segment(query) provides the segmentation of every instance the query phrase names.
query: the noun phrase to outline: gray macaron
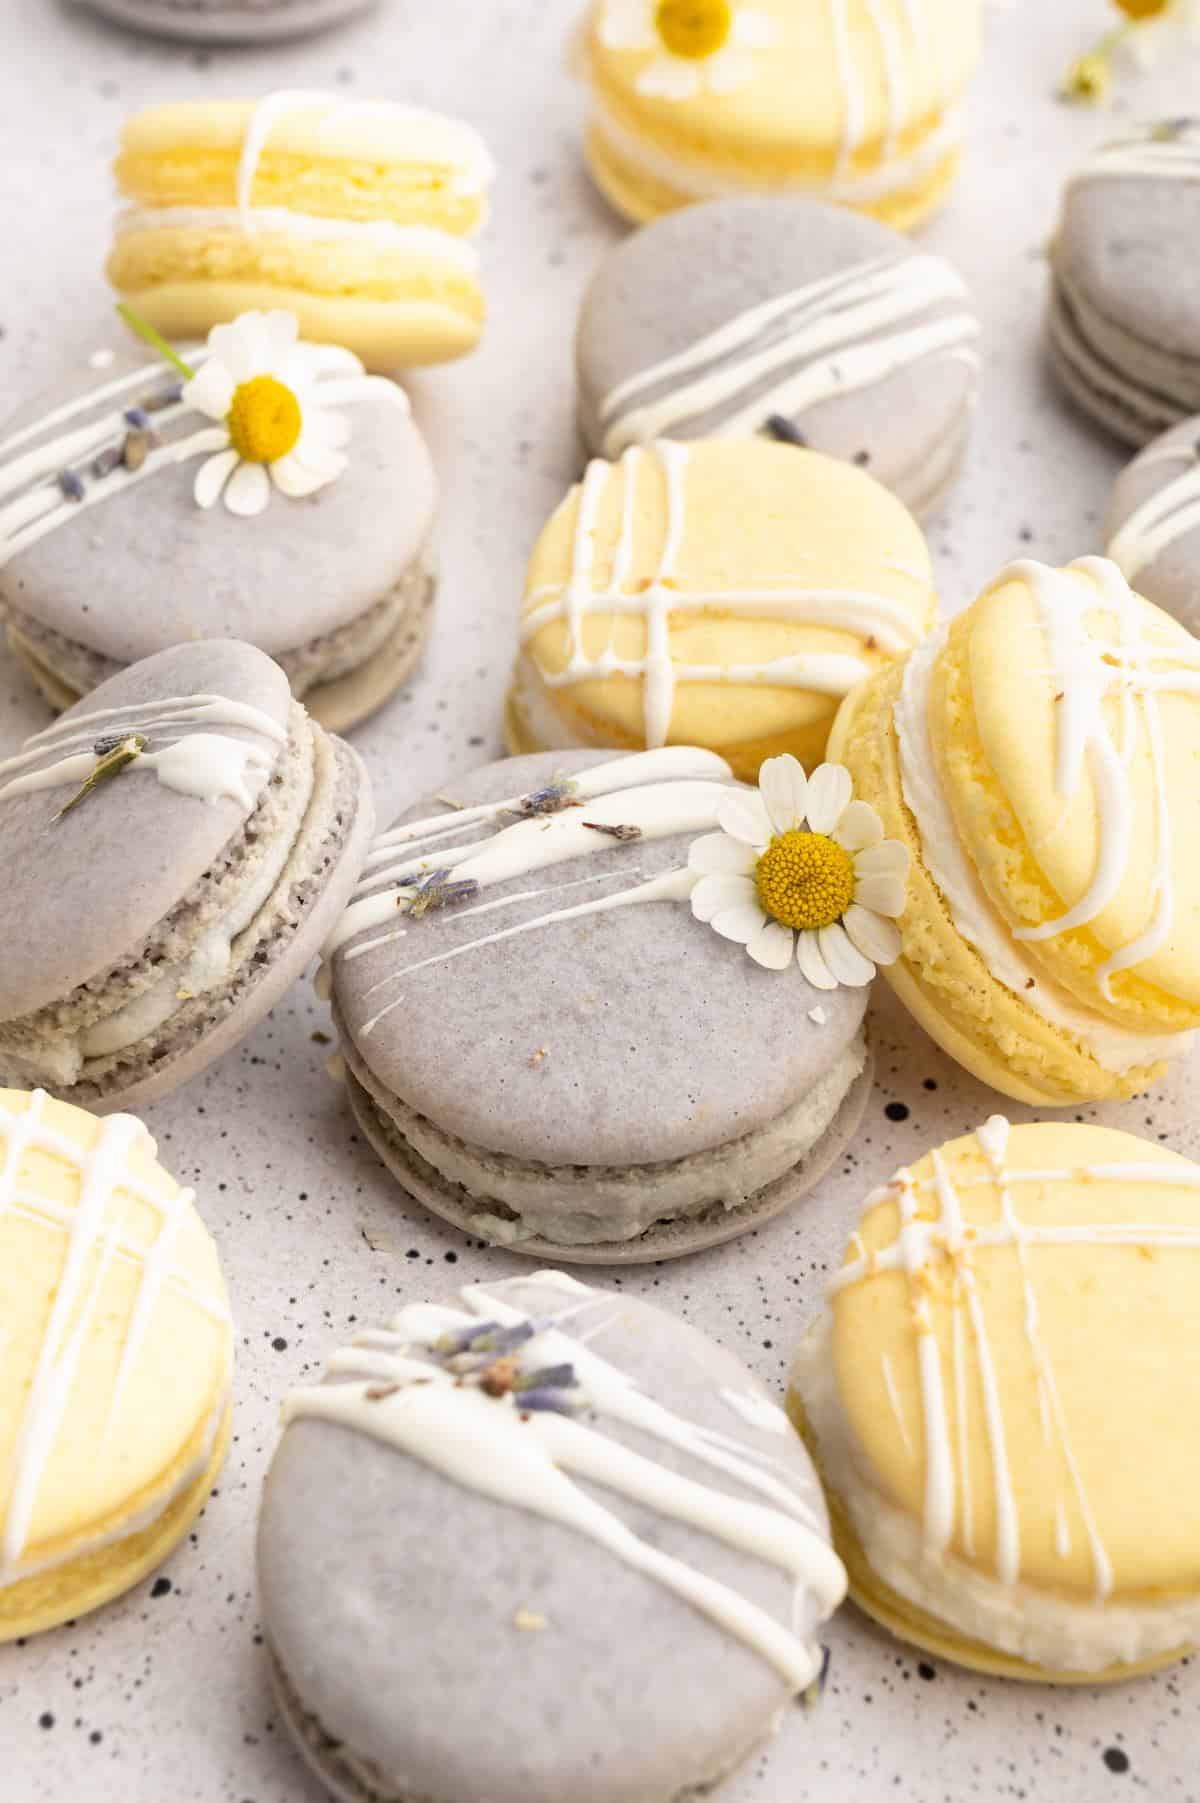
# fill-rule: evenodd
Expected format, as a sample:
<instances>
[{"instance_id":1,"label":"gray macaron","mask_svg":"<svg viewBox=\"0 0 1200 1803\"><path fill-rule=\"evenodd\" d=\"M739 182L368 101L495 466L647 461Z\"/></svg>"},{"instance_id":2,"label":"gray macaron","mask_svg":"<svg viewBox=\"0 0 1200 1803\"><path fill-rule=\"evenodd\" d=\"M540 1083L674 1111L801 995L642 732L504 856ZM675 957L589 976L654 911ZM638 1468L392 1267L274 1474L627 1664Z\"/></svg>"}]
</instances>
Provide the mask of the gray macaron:
<instances>
[{"instance_id":1,"label":"gray macaron","mask_svg":"<svg viewBox=\"0 0 1200 1803\"><path fill-rule=\"evenodd\" d=\"M0 765L0 941L0 1081L19 1087L43 1086L62 1099L100 1111L147 1101L176 1087L243 1037L303 972L354 886L374 827L369 785L357 754L310 722L278 666L249 644L214 640L173 648L118 674Z\"/></svg>"},{"instance_id":2,"label":"gray macaron","mask_svg":"<svg viewBox=\"0 0 1200 1803\"><path fill-rule=\"evenodd\" d=\"M823 1660L816 1636L845 1590L817 1480L798 1436L741 1363L704 1335L641 1300L581 1286L557 1271L469 1287L447 1304L407 1306L386 1330L368 1331L332 1359L326 1381L293 1393L284 1406L285 1430L266 1479L258 1537L258 1571L268 1653L283 1715L313 1769L344 1803L677 1803L706 1794L778 1726L789 1702L819 1681Z\"/></svg>"},{"instance_id":3,"label":"gray macaron","mask_svg":"<svg viewBox=\"0 0 1200 1803\"><path fill-rule=\"evenodd\" d=\"M12 646L54 707L67 706L123 667L188 639L229 637L255 644L278 661L314 717L332 730L347 730L380 705L410 673L425 642L434 585L430 548L435 499L433 466L402 389L364 373L349 352L316 346L298 348L309 381L303 406L344 436L342 473L303 497L284 494L272 481L265 510L250 517L235 511L237 470L209 505L199 505L195 486L202 470L218 471L222 426L180 399L180 374L129 349L102 372L90 372L17 415L0 439L0 604ZM188 353L203 370L205 352Z\"/></svg>"},{"instance_id":4,"label":"gray macaron","mask_svg":"<svg viewBox=\"0 0 1200 1803\"><path fill-rule=\"evenodd\" d=\"M590 452L612 458L633 442L769 432L864 466L918 514L939 505L954 479L965 447L977 385L977 324L963 280L948 263L866 216L800 199L749 196L680 209L640 230L605 258L584 299L576 346L580 430Z\"/></svg>"},{"instance_id":5,"label":"gray macaron","mask_svg":"<svg viewBox=\"0 0 1200 1803\"><path fill-rule=\"evenodd\" d=\"M714 827L733 779L714 754L677 747L644 754L577 752L523 757L486 767L407 811L373 848L354 898L326 950L350 1102L366 1136L409 1194L468 1232L534 1256L598 1263L659 1259L721 1242L779 1213L807 1191L842 1151L860 1120L871 1077L864 1033L865 989L814 990L796 965L768 972L690 911L689 847Z\"/></svg>"},{"instance_id":6,"label":"gray macaron","mask_svg":"<svg viewBox=\"0 0 1200 1803\"><path fill-rule=\"evenodd\" d=\"M367 10L379 0L76 0L76 4L119 24L161 37L195 43L266 44L304 36L330 27Z\"/></svg>"},{"instance_id":7,"label":"gray macaron","mask_svg":"<svg viewBox=\"0 0 1200 1803\"><path fill-rule=\"evenodd\" d=\"M1127 466L1115 484L1106 519L1107 552L1139 593L1181 621L1193 634L1200 633L1200 416L1186 420L1154 441Z\"/></svg>"},{"instance_id":8,"label":"gray macaron","mask_svg":"<svg viewBox=\"0 0 1200 1803\"><path fill-rule=\"evenodd\" d=\"M1200 240L1200 119L1168 121L1102 148L1068 183L1051 252L1052 289L1048 320L1049 358L1064 388L1081 409L1123 441L1139 446L1200 409L1200 293L1189 258L1180 249Z\"/></svg>"}]
</instances>

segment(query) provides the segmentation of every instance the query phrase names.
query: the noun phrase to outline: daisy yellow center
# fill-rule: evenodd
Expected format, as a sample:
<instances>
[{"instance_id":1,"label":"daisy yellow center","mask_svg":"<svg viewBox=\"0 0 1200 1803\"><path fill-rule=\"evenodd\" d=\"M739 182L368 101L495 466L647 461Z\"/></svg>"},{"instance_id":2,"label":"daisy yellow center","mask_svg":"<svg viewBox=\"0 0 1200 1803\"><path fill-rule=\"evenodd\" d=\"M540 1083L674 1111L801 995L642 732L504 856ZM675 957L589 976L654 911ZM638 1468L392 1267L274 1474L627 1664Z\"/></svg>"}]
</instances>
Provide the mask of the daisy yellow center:
<instances>
[{"instance_id":1,"label":"daisy yellow center","mask_svg":"<svg viewBox=\"0 0 1200 1803\"><path fill-rule=\"evenodd\" d=\"M658 0L655 13L655 25L663 44L672 55L691 60L703 60L718 52L729 39L733 23L733 10L729 0Z\"/></svg>"},{"instance_id":2,"label":"daisy yellow center","mask_svg":"<svg viewBox=\"0 0 1200 1803\"><path fill-rule=\"evenodd\" d=\"M783 925L799 930L813 930L831 925L842 917L853 901L855 885L854 865L849 853L826 835L793 829L774 838L757 861L755 880L758 898L764 911Z\"/></svg>"},{"instance_id":3,"label":"daisy yellow center","mask_svg":"<svg viewBox=\"0 0 1200 1803\"><path fill-rule=\"evenodd\" d=\"M302 425L301 407L293 391L274 377L260 376L239 384L235 390L227 421L232 446L245 462L271 464L287 455L299 441Z\"/></svg>"},{"instance_id":4,"label":"daisy yellow center","mask_svg":"<svg viewBox=\"0 0 1200 1803\"><path fill-rule=\"evenodd\" d=\"M1173 3L1173 0L1116 0L1117 7L1128 17L1135 20L1147 19L1165 13Z\"/></svg>"}]
</instances>

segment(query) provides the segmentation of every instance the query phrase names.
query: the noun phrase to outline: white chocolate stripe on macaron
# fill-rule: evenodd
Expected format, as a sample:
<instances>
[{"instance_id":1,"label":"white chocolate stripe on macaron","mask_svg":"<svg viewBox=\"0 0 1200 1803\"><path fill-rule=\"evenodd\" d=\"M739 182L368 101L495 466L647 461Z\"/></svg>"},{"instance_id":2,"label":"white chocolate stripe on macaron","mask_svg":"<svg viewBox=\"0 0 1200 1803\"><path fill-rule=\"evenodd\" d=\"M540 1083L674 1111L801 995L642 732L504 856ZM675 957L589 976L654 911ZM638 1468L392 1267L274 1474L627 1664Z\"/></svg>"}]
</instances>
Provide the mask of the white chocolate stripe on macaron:
<instances>
[{"instance_id":1,"label":"white chocolate stripe on macaron","mask_svg":"<svg viewBox=\"0 0 1200 1803\"><path fill-rule=\"evenodd\" d=\"M1076 187L1095 180L1133 178L1188 182L1200 180L1200 120L1183 120L1152 128L1142 137L1119 140L1104 146L1069 177L1068 187Z\"/></svg>"},{"instance_id":2,"label":"white chocolate stripe on macaron","mask_svg":"<svg viewBox=\"0 0 1200 1803\"><path fill-rule=\"evenodd\" d=\"M845 1573L799 1498L764 1468L760 1454L674 1415L571 1333L565 1324L588 1307L603 1307L607 1298L555 1273L540 1273L519 1283L547 1292L547 1315L535 1319L496 1296L506 1285L470 1287L462 1292L466 1312L420 1306L400 1312L389 1331L368 1334L329 1365L339 1382L294 1391L284 1404L284 1420L324 1419L372 1436L483 1496L570 1526L680 1597L769 1663L795 1693L803 1691L821 1675L821 1651L739 1592L639 1538L597 1496L610 1490L788 1574L799 1596L812 1595L824 1617L835 1609L845 1592ZM454 1375L445 1350L492 1324L515 1337L521 1370L560 1378L555 1407L522 1408L520 1396L493 1397ZM635 1451L602 1430L606 1418L716 1468L764 1500L746 1501L661 1464L650 1451ZM553 1307L559 1291L569 1298L565 1306Z\"/></svg>"},{"instance_id":3,"label":"white chocolate stripe on macaron","mask_svg":"<svg viewBox=\"0 0 1200 1803\"><path fill-rule=\"evenodd\" d=\"M319 244L357 244L382 252L401 252L416 261L449 262L467 275L479 272L479 253L469 241L447 230L426 225L397 223L385 220L351 220L301 213L281 206L253 209L255 232L264 237L296 238ZM118 216L115 227L118 237L158 232L244 233L244 221L237 208L178 206L159 208L129 208Z\"/></svg>"},{"instance_id":4,"label":"white chocolate stripe on macaron","mask_svg":"<svg viewBox=\"0 0 1200 1803\"><path fill-rule=\"evenodd\" d=\"M0 1547L0 1587L29 1575L22 1561L42 1481L66 1417L90 1325L111 1261L118 1256L141 1265L137 1298L128 1324L101 1434L110 1434L130 1375L142 1351L146 1331L163 1290L168 1287L221 1325L230 1322L224 1298L197 1293L175 1268L173 1254L177 1232L195 1197L185 1189L172 1198L163 1196L133 1175L128 1156L136 1144L154 1145L143 1124L132 1116L115 1114L102 1121L94 1147L84 1155L74 1139L51 1128L43 1118L46 1094L35 1090L25 1113L0 1112L7 1145L0 1173L0 1216L11 1211L66 1235L65 1254L29 1388L24 1399L12 1455L12 1476ZM30 1151L43 1152L67 1162L79 1172L79 1198L73 1209L65 1209L18 1185L22 1164ZM112 1213L113 1198L120 1190L157 1212L161 1226L153 1243L143 1251L124 1238Z\"/></svg>"},{"instance_id":5,"label":"white chocolate stripe on macaron","mask_svg":"<svg viewBox=\"0 0 1200 1803\"><path fill-rule=\"evenodd\" d=\"M795 687L841 697L871 673L863 658L833 653L807 653L758 665L675 665L671 654L669 630L672 615L687 610L752 611L757 617L789 619L873 637L885 651L910 651L921 640L920 626L900 604L885 595L807 588L784 576L777 585L747 590L687 592L673 581L686 527L687 445L664 440L648 447L630 446L616 466L594 459L579 489L571 568L566 583L535 591L520 627L523 647L547 624L562 620L569 649L566 666L556 673L538 669L542 684L553 690L619 673L642 681L643 733L647 748L663 747L669 735L675 691L679 684L733 683ZM633 563L634 497L643 468L661 471L667 499L667 522L658 567L649 585L633 594L623 591ZM644 618L647 648L641 659L620 658L610 648L591 658L583 650L583 622L598 613L634 613ZM593 587L597 519L613 471L619 470L624 484L623 518L607 589Z\"/></svg>"},{"instance_id":6,"label":"white chocolate stripe on macaron","mask_svg":"<svg viewBox=\"0 0 1200 1803\"><path fill-rule=\"evenodd\" d=\"M920 1385L925 1466L924 1543L929 1554L944 1554L958 1525L966 1546L972 1543L964 1432L958 1431L958 1460L925 1279L935 1262L949 1258L961 1283L980 1376L979 1404L983 1410L992 1471L997 1580L1007 1587L1019 1582L1021 1561L1020 1512L1009 1468L1002 1398L975 1272L980 1256L996 1248L1016 1252L1024 1296L1023 1320L1048 1462L1058 1469L1048 1476L1059 1491L1056 1511L1058 1556L1070 1554L1065 1488L1072 1497L1089 1544L1097 1602L1111 1594L1114 1573L1080 1474L1050 1356L1043 1338L1029 1252L1039 1247L1104 1246L1200 1252L1200 1230L1151 1222L1031 1225L1021 1219L1015 1195L1021 1186L1061 1183L1140 1184L1200 1190L1200 1167L1186 1163L1126 1162L1061 1169L1010 1170L1006 1164L1010 1127L1004 1116L992 1116L975 1135L989 1175L952 1181L941 1153L933 1153L934 1178L922 1194L907 1168L866 1200L865 1213L890 1200L898 1206L901 1227L892 1244L849 1261L827 1286L831 1298L880 1272L902 1272L912 1292ZM999 1219L965 1228L960 1191L993 1186L1001 1196ZM963 1338L956 1331L951 1344L955 1393L961 1399L967 1391Z\"/></svg>"},{"instance_id":7,"label":"white chocolate stripe on macaron","mask_svg":"<svg viewBox=\"0 0 1200 1803\"><path fill-rule=\"evenodd\" d=\"M947 350L966 346L979 335L979 324L965 309L899 330L890 330L945 303L966 301L963 279L941 258L919 255L872 263L824 279L746 310L681 353L639 373L614 388L601 409L605 456L613 457L630 445L669 437L683 425L728 404L734 410L714 424L710 436L738 436L754 432L771 414L797 415L816 403L884 381L896 371ZM735 404L771 377L778 381L739 407Z\"/></svg>"},{"instance_id":8,"label":"white chocolate stripe on macaron","mask_svg":"<svg viewBox=\"0 0 1200 1803\"><path fill-rule=\"evenodd\" d=\"M1144 454L1136 463L1139 470L1152 462L1185 462L1188 467L1135 509L1113 535L1107 548L1109 556L1131 583L1165 551L1192 531L1200 528L1200 457L1195 443L1183 442Z\"/></svg>"}]
</instances>

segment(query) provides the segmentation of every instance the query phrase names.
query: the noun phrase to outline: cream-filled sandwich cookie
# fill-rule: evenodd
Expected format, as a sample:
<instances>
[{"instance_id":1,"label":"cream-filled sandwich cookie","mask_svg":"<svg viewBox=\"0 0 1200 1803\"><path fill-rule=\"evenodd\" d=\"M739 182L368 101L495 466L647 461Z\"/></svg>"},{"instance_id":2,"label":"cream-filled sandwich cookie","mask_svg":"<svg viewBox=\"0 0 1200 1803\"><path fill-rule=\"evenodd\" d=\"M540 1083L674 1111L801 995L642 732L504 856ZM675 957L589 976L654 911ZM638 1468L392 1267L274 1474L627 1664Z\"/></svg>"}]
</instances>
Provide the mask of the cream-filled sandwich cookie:
<instances>
[{"instance_id":1,"label":"cream-filled sandwich cookie","mask_svg":"<svg viewBox=\"0 0 1200 1803\"><path fill-rule=\"evenodd\" d=\"M277 660L317 721L344 731L378 708L413 671L426 640L436 585L431 542L436 488L430 457L404 394L393 382L366 375L356 356L341 348L299 342L294 315L247 313L210 333L208 343L160 363L127 351L105 375L76 378L40 405L23 410L0 440L0 602L11 646L53 706L66 707L125 666L177 644L205 638L238 638L255 644Z\"/></svg>"},{"instance_id":2,"label":"cream-filled sandwich cookie","mask_svg":"<svg viewBox=\"0 0 1200 1803\"><path fill-rule=\"evenodd\" d=\"M306 339L350 348L372 369L385 371L457 357L474 348L483 326L484 308L472 238L483 222L494 165L479 135L458 120L389 101L356 101L320 91L284 90L253 101L194 101L155 106L131 117L124 128L115 174L126 207L119 215L106 273L117 292L167 336L193 338L249 309L283 307L296 314Z\"/></svg>"},{"instance_id":3,"label":"cream-filled sandwich cookie","mask_svg":"<svg viewBox=\"0 0 1200 1803\"><path fill-rule=\"evenodd\" d=\"M80 1616L129 1590L174 1550L209 1496L227 1447L234 1338L216 1248L195 1210L193 1192L181 1188L157 1160L155 1143L139 1120L119 1114L103 1120L37 1092L0 1090L0 1621L0 1642L21 1638Z\"/></svg>"},{"instance_id":4,"label":"cream-filled sandwich cookie","mask_svg":"<svg viewBox=\"0 0 1200 1803\"><path fill-rule=\"evenodd\" d=\"M708 1793L778 1727L790 1702L818 1686L825 1661L816 1637L846 1589L812 1466L782 1412L738 1360L702 1333L643 1301L543 1272L469 1287L447 1302L411 1302L385 1327L365 1331L330 1360L325 1380L291 1392L283 1405L284 1431L267 1476L258 1531L258 1570L268 1657L283 1717L316 1775L347 1803L558 1803L573 1795L607 1803L671 1803Z\"/></svg>"},{"instance_id":5,"label":"cream-filled sandwich cookie","mask_svg":"<svg viewBox=\"0 0 1200 1803\"><path fill-rule=\"evenodd\" d=\"M766 440L712 439L631 447L615 463L595 459L544 528L531 557L520 627L520 649L506 715L506 740L512 753L585 746L637 749L695 743L717 751L743 780L754 781L764 758L789 752L810 768L821 761L837 706L850 689L922 641L937 612L929 552L920 528L900 502L862 470L821 454Z\"/></svg>"},{"instance_id":6,"label":"cream-filled sandwich cookie","mask_svg":"<svg viewBox=\"0 0 1200 1803\"><path fill-rule=\"evenodd\" d=\"M80 5L119 24L160 37L202 44L269 44L325 30L366 10L378 0L75 0Z\"/></svg>"},{"instance_id":7,"label":"cream-filled sandwich cookie","mask_svg":"<svg viewBox=\"0 0 1200 1803\"><path fill-rule=\"evenodd\" d=\"M860 1117L871 1072L862 1021L875 966L897 955L908 857L853 794L846 772L824 767L810 777L788 756L765 763L758 792L732 783L727 764L708 751L676 747L613 759L597 753L547 754L489 766L408 812L374 844L351 902L327 943L324 982L331 987L350 1103L365 1135L408 1193L468 1232L528 1254L600 1263L658 1259L718 1243L776 1215L808 1190L844 1148Z\"/></svg>"},{"instance_id":8,"label":"cream-filled sandwich cookie","mask_svg":"<svg viewBox=\"0 0 1200 1803\"><path fill-rule=\"evenodd\" d=\"M1200 871L1192 854L1200 829L1200 793L1193 774L1200 751L1200 641L1132 591L1112 561L1086 557L1061 570L1022 560L1009 566L967 612L939 631L903 665L884 672L847 699L831 736L831 752L851 770L857 791L913 853L901 957L887 972L893 987L931 1036L981 1080L1023 1102L1054 1105L1135 1095L1189 1048L1200 1014Z\"/></svg>"},{"instance_id":9,"label":"cream-filled sandwich cookie","mask_svg":"<svg viewBox=\"0 0 1200 1803\"><path fill-rule=\"evenodd\" d=\"M1200 120L1183 118L1159 124L1103 147L1067 184L1051 254L1052 288L1048 325L1050 360L1065 390L1080 408L1124 441L1138 446L1200 410L1200 297L1179 247L1200 235Z\"/></svg>"},{"instance_id":10,"label":"cream-filled sandwich cookie","mask_svg":"<svg viewBox=\"0 0 1200 1803\"><path fill-rule=\"evenodd\" d=\"M374 824L369 784L357 754L309 720L278 667L251 646L230 641L208 641L172 649L132 666L0 764L0 944L0 1077L103 1110L164 1095L240 1041L303 972L343 907L358 876Z\"/></svg>"},{"instance_id":11,"label":"cream-filled sandwich cookie","mask_svg":"<svg viewBox=\"0 0 1200 1803\"><path fill-rule=\"evenodd\" d=\"M1110 501L1105 526L1107 553L1143 595L1195 633L1200 626L1200 417L1192 417L1170 430L1137 455L1117 479Z\"/></svg>"},{"instance_id":12,"label":"cream-filled sandwich cookie","mask_svg":"<svg viewBox=\"0 0 1200 1803\"><path fill-rule=\"evenodd\" d=\"M591 0L577 58L591 91L592 115L586 154L596 184L620 213L639 223L695 201L753 192L786 192L857 208L904 229L917 225L946 198L957 168L964 125L964 93L978 50L978 0L698 0Z\"/></svg>"},{"instance_id":13,"label":"cream-filled sandwich cookie","mask_svg":"<svg viewBox=\"0 0 1200 1803\"><path fill-rule=\"evenodd\" d=\"M645 227L606 257L585 296L576 339L580 432L592 453L613 458L631 445L662 439L743 438L766 433L860 464L918 513L929 513L943 500L962 458L976 395L979 327L963 280L944 258L916 251L901 235L864 216L800 199L754 196L688 207Z\"/></svg>"},{"instance_id":14,"label":"cream-filled sandwich cookie","mask_svg":"<svg viewBox=\"0 0 1200 1803\"><path fill-rule=\"evenodd\" d=\"M976 1133L944 1145L871 1195L831 1287L825 1312L805 1338L794 1366L789 1408L823 1475L837 1545L858 1605L903 1639L986 1673L1061 1683L1096 1683L1137 1676L1181 1657L1200 1639L1200 1536L1190 1500L1200 1479L1200 1324L1194 1304L1200 1256L1200 1168L1157 1143L1094 1125L1044 1123L1014 1126L994 1115Z\"/></svg>"}]
</instances>

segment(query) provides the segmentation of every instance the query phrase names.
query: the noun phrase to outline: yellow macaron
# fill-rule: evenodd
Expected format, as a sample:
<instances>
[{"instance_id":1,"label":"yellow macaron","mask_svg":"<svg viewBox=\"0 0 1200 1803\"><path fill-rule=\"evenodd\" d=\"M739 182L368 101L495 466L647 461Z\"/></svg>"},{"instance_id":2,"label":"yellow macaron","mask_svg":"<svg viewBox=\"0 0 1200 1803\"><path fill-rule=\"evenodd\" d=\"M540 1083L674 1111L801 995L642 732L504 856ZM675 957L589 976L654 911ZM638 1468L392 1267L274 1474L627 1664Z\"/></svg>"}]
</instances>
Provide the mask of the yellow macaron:
<instances>
[{"instance_id":1,"label":"yellow macaron","mask_svg":"<svg viewBox=\"0 0 1200 1803\"><path fill-rule=\"evenodd\" d=\"M810 768L821 761L837 706L850 688L923 640L937 612L928 547L914 519L891 493L854 465L767 439L716 439L630 448L616 463L597 459L548 522L532 553L521 623L521 646L505 723L511 753L593 746L639 751L669 744L697 745L720 753L743 780L754 782L763 759L789 752Z\"/></svg>"},{"instance_id":2,"label":"yellow macaron","mask_svg":"<svg viewBox=\"0 0 1200 1803\"><path fill-rule=\"evenodd\" d=\"M233 1344L228 1305L215 1247L185 1192L157 1162L155 1144L140 1121L120 1114L101 1119L37 1092L0 1090L0 1587L0 1642L35 1633L96 1608L128 1590L166 1557L185 1533L210 1493L227 1449Z\"/></svg>"},{"instance_id":3,"label":"yellow macaron","mask_svg":"<svg viewBox=\"0 0 1200 1803\"><path fill-rule=\"evenodd\" d=\"M1200 1484L1200 1167L1158 1144L1106 1128L1069 1123L1010 1124L994 1115L975 1132L931 1153L869 1197L821 1316L806 1336L794 1365L788 1409L819 1465L852 1595L862 1608L902 1638L981 1671L1052 1682L1089 1683L1131 1677L1178 1659L1200 1640L1200 1519L1189 1503Z\"/></svg>"},{"instance_id":4,"label":"yellow macaron","mask_svg":"<svg viewBox=\"0 0 1200 1803\"><path fill-rule=\"evenodd\" d=\"M579 61L592 93L592 119L585 149L593 178L615 208L637 224L696 200L750 192L790 192L855 207L904 230L918 224L944 200L957 170L963 128L964 92L978 52L979 0L683 0L593 0L581 36Z\"/></svg>"},{"instance_id":5,"label":"yellow macaron","mask_svg":"<svg viewBox=\"0 0 1200 1803\"><path fill-rule=\"evenodd\" d=\"M970 609L908 659L847 697L831 735L830 754L850 768L857 792L880 812L889 835L907 841L913 858L901 957L887 977L927 1032L978 1077L1016 1100L1051 1106L1134 1095L1160 1072L1163 1060L1186 1052L1200 1017L1200 641L1134 592L1111 561L1087 557L1060 571L1027 560L1010 566Z\"/></svg>"},{"instance_id":6,"label":"yellow macaron","mask_svg":"<svg viewBox=\"0 0 1200 1803\"><path fill-rule=\"evenodd\" d=\"M304 339L349 347L371 369L384 371L458 357L476 346L485 309L471 237L483 223L493 166L475 131L454 119L389 102L351 101L308 91L284 91L251 101L188 102L156 106L131 117L124 129L114 174L127 206L118 216L106 273L121 296L170 339L196 337L248 310L284 308L296 314Z\"/></svg>"}]
</instances>

